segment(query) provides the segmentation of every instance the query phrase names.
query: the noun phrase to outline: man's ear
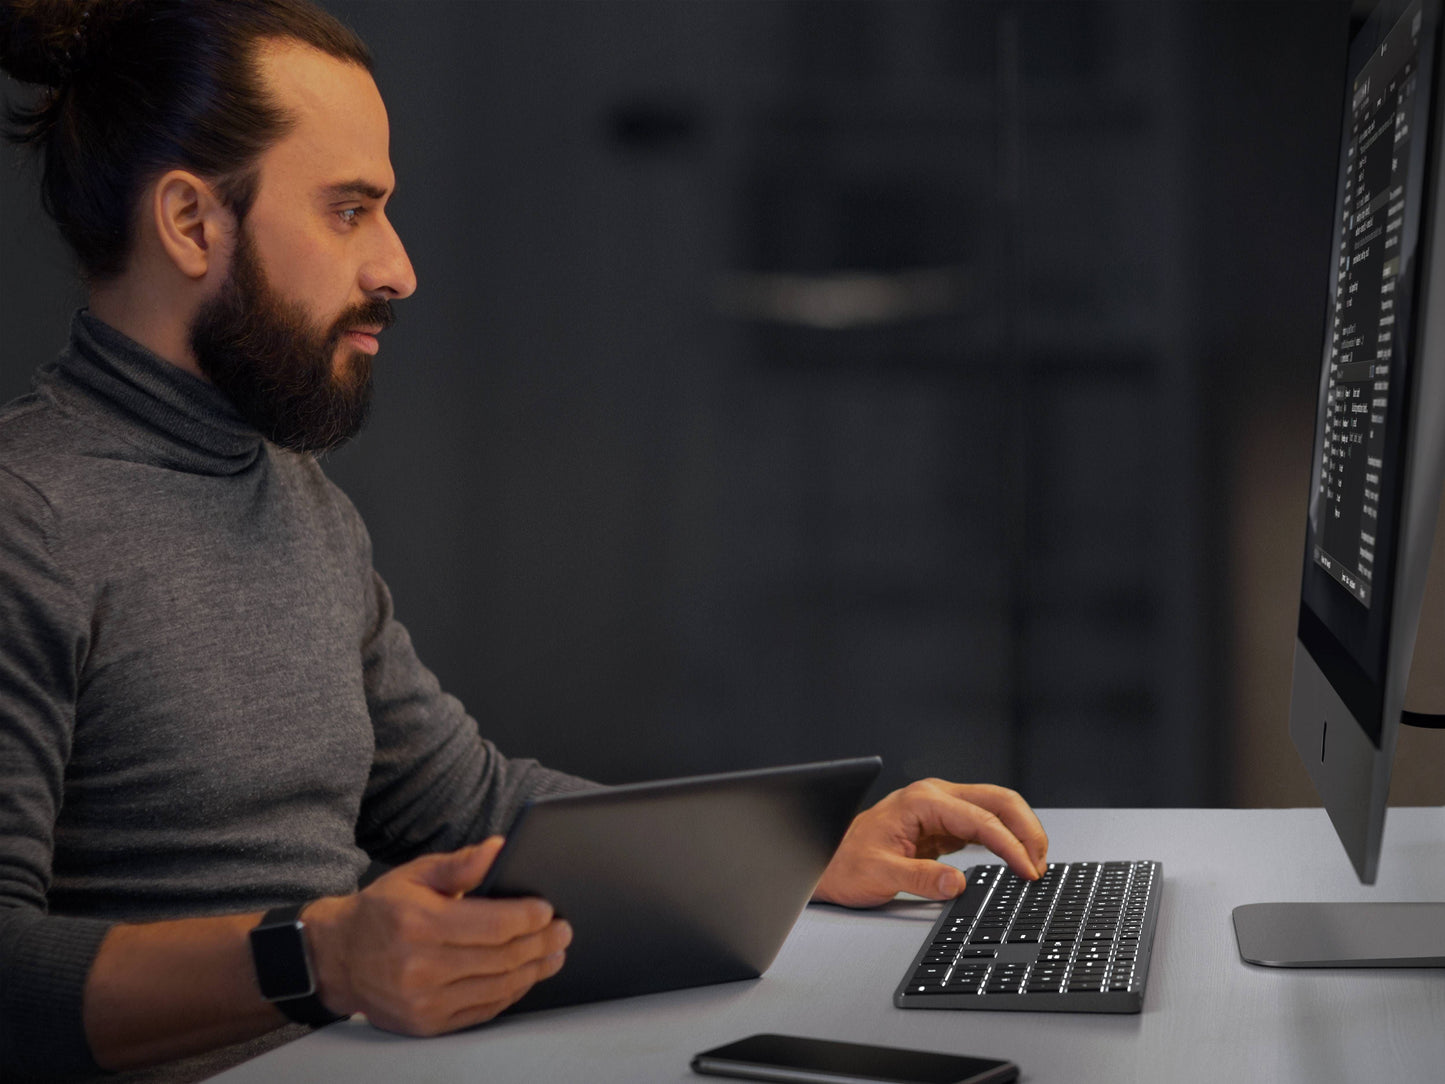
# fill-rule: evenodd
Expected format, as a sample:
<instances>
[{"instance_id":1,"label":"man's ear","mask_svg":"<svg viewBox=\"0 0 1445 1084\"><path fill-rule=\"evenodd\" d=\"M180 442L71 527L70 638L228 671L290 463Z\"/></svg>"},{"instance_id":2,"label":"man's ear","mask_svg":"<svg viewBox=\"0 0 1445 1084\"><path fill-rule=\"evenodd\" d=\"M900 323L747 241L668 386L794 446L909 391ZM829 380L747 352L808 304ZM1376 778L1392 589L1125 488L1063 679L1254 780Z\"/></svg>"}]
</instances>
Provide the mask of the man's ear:
<instances>
[{"instance_id":1,"label":"man's ear","mask_svg":"<svg viewBox=\"0 0 1445 1084\"><path fill-rule=\"evenodd\" d=\"M200 280L208 271L225 265L230 238L234 231L234 216L223 204L211 186L192 173L182 170L172 170L161 177L155 184L150 202L151 222L161 246L175 266L187 277Z\"/></svg>"}]
</instances>

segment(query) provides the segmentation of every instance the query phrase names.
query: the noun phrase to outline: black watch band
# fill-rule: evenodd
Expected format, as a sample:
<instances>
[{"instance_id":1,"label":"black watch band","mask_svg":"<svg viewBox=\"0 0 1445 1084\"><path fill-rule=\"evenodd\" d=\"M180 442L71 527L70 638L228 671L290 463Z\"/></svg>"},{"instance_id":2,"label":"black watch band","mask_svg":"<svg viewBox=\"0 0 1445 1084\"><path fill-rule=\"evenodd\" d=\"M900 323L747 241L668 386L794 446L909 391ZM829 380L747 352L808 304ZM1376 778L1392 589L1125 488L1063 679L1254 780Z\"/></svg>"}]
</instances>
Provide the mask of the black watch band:
<instances>
[{"instance_id":1,"label":"black watch band","mask_svg":"<svg viewBox=\"0 0 1445 1084\"><path fill-rule=\"evenodd\" d=\"M346 1018L328 1010L317 995L315 979L300 914L306 903L275 908L267 912L259 924L249 932L253 961L262 996L293 1021L317 1027Z\"/></svg>"}]
</instances>

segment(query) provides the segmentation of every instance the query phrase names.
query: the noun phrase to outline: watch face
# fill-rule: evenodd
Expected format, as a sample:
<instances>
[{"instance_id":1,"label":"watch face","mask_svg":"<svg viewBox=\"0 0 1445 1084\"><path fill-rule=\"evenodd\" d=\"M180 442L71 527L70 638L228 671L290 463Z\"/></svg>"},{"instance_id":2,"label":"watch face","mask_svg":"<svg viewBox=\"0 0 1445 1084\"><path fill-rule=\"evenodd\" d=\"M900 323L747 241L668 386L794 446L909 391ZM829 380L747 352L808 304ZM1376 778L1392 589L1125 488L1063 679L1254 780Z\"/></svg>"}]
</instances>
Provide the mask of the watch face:
<instances>
[{"instance_id":1,"label":"watch face","mask_svg":"<svg viewBox=\"0 0 1445 1084\"><path fill-rule=\"evenodd\" d=\"M299 923L293 922L281 925L256 927L250 934L256 971L263 997L270 1001L304 996L314 993L314 986Z\"/></svg>"}]
</instances>

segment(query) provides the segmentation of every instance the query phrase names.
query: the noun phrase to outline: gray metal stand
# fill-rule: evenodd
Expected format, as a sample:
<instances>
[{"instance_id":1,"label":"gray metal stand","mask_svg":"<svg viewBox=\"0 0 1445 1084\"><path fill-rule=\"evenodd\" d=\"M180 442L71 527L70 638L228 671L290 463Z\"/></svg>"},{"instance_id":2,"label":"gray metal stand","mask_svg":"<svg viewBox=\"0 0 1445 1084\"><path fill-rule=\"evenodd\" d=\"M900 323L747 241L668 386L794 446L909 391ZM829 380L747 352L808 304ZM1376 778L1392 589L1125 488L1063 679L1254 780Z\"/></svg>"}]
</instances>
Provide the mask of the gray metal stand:
<instances>
[{"instance_id":1,"label":"gray metal stand","mask_svg":"<svg viewBox=\"0 0 1445 1084\"><path fill-rule=\"evenodd\" d=\"M1303 967L1326 968L1445 967L1445 903L1310 903L1290 902L1240 905L1232 911L1240 957L1247 962L1272 967Z\"/></svg>"}]
</instances>

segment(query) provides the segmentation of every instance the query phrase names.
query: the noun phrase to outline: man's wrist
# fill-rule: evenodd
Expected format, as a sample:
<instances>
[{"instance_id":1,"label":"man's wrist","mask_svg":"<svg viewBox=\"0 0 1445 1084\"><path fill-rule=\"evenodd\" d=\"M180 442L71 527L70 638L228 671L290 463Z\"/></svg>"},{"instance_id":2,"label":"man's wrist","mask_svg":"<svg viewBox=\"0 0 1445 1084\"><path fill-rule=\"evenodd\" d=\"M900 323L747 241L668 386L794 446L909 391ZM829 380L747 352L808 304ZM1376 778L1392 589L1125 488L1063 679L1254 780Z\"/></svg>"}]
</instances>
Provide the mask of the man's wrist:
<instances>
[{"instance_id":1,"label":"man's wrist","mask_svg":"<svg viewBox=\"0 0 1445 1084\"><path fill-rule=\"evenodd\" d=\"M346 954L341 947L344 943L344 928L355 903L353 897L322 897L305 906L302 916L306 928L317 995L325 1006L333 1012L349 1015L360 1010L352 1001Z\"/></svg>"}]
</instances>

